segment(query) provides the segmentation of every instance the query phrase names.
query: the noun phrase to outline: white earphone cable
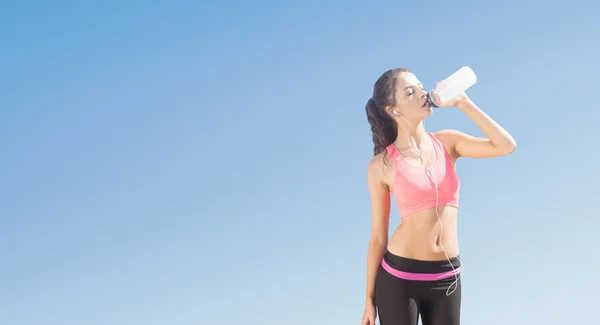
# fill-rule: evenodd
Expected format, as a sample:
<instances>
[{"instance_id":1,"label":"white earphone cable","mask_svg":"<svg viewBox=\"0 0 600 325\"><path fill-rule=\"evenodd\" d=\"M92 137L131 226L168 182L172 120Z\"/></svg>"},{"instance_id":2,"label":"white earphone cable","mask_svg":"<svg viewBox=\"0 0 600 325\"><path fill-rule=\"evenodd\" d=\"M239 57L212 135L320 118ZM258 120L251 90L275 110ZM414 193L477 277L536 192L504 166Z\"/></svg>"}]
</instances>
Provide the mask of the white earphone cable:
<instances>
[{"instance_id":1,"label":"white earphone cable","mask_svg":"<svg viewBox=\"0 0 600 325\"><path fill-rule=\"evenodd\" d=\"M453 272L455 280L448 288L446 292L447 296L451 295L456 290L458 286L458 282L464 269L460 257L456 257L459 263L461 271L457 276L457 272L449 257L447 252L444 247L442 242L443 230L443 223L440 215L438 210L439 198L439 193L437 181L434 170L429 170L429 178L431 182L431 175L433 178L433 183L435 188L436 194L436 202L435 209L437 218L440 225L440 245ZM419 157L424 168L427 174L427 168L422 154L422 150L418 150L417 148L412 148L419 153ZM408 123L408 139L410 139L411 124L409 120L401 114L394 110L394 113L404 118ZM435 143L433 143L433 139L431 139L435 155L435 163L439 159L439 155L437 151ZM434 162L432 159L430 162L430 167L433 169Z\"/></svg>"}]
</instances>

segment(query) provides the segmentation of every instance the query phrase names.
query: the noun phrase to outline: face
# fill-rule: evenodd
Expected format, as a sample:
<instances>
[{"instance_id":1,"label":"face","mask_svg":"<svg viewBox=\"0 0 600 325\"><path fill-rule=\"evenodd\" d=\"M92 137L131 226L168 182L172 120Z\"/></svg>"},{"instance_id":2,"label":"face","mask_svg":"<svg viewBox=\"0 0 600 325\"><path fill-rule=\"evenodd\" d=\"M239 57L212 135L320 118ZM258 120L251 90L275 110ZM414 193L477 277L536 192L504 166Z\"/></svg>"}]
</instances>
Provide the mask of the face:
<instances>
[{"instance_id":1,"label":"face","mask_svg":"<svg viewBox=\"0 0 600 325\"><path fill-rule=\"evenodd\" d=\"M412 121L417 121L427 117L432 114L432 108L427 105L427 93L422 84L415 75L409 72L400 73L396 82L396 94L395 98L396 102L396 107L393 108L404 117ZM393 116L399 117L390 110Z\"/></svg>"}]
</instances>

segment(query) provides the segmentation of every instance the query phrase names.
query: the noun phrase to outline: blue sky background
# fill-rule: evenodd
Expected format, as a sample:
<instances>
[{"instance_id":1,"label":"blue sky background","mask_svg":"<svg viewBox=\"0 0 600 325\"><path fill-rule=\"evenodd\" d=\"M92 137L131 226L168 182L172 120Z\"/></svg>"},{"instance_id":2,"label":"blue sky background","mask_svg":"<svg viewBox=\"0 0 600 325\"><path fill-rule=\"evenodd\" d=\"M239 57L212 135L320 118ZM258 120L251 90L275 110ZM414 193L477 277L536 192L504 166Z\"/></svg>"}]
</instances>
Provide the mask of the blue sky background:
<instances>
[{"instance_id":1,"label":"blue sky background","mask_svg":"<svg viewBox=\"0 0 600 325\"><path fill-rule=\"evenodd\" d=\"M387 68L411 67L428 89L463 65L472 66L480 81L468 91L472 99L515 137L519 148L510 156L484 160L460 160L458 168L462 186L459 232L464 267L463 324L540 324L589 323L597 314L598 227L598 109L600 30L597 5L591 1L430 2L382 1L366 2L330 1L212 1L10 1L0 3L0 308L0 325L26 325L359 324L364 306L366 252L370 229L370 208L365 171L372 154L371 136L364 109L375 81ZM425 122L428 131L451 127L477 136L483 133L457 109L438 110ZM391 228L399 223L398 213L393 209Z\"/></svg>"}]
</instances>

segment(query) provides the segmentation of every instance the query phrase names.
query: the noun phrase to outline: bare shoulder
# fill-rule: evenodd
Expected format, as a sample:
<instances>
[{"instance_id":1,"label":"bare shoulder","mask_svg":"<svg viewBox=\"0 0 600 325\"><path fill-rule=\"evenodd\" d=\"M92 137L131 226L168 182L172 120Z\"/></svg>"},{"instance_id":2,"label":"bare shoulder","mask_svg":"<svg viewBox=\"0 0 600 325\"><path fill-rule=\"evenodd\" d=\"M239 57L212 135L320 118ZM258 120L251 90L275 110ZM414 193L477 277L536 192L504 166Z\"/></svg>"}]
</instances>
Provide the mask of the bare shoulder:
<instances>
[{"instance_id":1,"label":"bare shoulder","mask_svg":"<svg viewBox=\"0 0 600 325\"><path fill-rule=\"evenodd\" d=\"M388 167L384 160L385 158L383 153L379 153L372 158L368 165L368 179L370 188L379 187L385 187L386 172L388 171Z\"/></svg>"},{"instance_id":2,"label":"bare shoulder","mask_svg":"<svg viewBox=\"0 0 600 325\"><path fill-rule=\"evenodd\" d=\"M379 153L372 158L368 165L368 174L370 181L375 178L381 179L383 172L384 163L383 162L383 154Z\"/></svg>"}]
</instances>

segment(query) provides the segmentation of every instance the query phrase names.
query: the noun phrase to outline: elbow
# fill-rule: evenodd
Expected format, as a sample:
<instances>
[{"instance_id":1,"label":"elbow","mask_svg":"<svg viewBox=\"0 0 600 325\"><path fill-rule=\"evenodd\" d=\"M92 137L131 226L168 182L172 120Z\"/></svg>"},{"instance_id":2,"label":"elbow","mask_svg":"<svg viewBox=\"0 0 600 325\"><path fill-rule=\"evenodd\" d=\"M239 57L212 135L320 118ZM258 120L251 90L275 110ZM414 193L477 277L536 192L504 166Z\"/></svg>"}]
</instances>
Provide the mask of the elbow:
<instances>
[{"instance_id":1,"label":"elbow","mask_svg":"<svg viewBox=\"0 0 600 325\"><path fill-rule=\"evenodd\" d=\"M512 154L516 149L516 144L512 143L513 144L508 145L500 150L500 155L505 156Z\"/></svg>"},{"instance_id":2,"label":"elbow","mask_svg":"<svg viewBox=\"0 0 600 325\"><path fill-rule=\"evenodd\" d=\"M497 151L498 155L503 156L509 155L513 153L516 149L517 146L515 140L511 138L505 144L501 146L497 146Z\"/></svg>"},{"instance_id":3,"label":"elbow","mask_svg":"<svg viewBox=\"0 0 600 325\"><path fill-rule=\"evenodd\" d=\"M388 240L387 236L380 234L372 234L370 238L369 246L376 248L387 247L388 241Z\"/></svg>"},{"instance_id":4,"label":"elbow","mask_svg":"<svg viewBox=\"0 0 600 325\"><path fill-rule=\"evenodd\" d=\"M511 139L506 147L508 147L505 150L505 155L509 155L513 153L516 149L517 146L515 140L513 139Z\"/></svg>"}]
</instances>

